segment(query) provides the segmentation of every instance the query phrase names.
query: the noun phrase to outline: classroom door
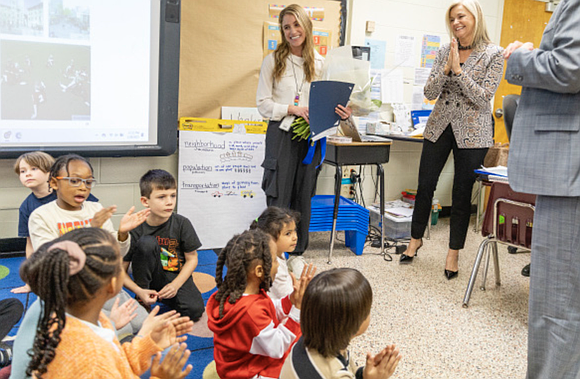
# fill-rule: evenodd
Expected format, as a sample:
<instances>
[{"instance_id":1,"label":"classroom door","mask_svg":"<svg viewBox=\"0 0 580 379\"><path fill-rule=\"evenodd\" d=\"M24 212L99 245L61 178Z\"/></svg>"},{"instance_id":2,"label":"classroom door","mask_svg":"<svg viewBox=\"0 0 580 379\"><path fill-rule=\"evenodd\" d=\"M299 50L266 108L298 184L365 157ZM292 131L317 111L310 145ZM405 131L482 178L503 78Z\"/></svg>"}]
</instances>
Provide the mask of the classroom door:
<instances>
[{"instance_id":1,"label":"classroom door","mask_svg":"<svg viewBox=\"0 0 580 379\"><path fill-rule=\"evenodd\" d=\"M535 47L539 46L544 29L550 18L553 13L545 11L545 2L533 0L505 0L504 7L500 45L505 48L510 43L516 40L524 42L532 41ZM495 95L493 111L496 123L495 126L495 141L503 143L508 142L507 134L505 128L503 117L497 117L498 109L503 110L502 102L504 96L511 94L521 94L521 87L510 84L503 78ZM505 67L504 69L504 78L505 76Z\"/></svg>"}]
</instances>

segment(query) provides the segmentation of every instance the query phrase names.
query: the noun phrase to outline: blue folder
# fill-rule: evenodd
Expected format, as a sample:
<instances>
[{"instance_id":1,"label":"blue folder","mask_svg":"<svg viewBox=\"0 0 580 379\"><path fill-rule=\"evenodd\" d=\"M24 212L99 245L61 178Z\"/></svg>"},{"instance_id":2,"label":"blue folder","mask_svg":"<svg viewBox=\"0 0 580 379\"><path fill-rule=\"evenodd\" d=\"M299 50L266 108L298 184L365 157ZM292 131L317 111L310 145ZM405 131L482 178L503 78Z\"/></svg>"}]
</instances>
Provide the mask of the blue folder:
<instances>
[{"instance_id":1,"label":"blue folder","mask_svg":"<svg viewBox=\"0 0 580 379\"><path fill-rule=\"evenodd\" d=\"M309 102L309 116L311 135L311 139L315 141L328 135L333 133L332 128L338 126L341 117L335 112L336 105L340 104L344 106L348 103L351 94L355 84L345 82L335 81L316 81L311 83Z\"/></svg>"}]
</instances>

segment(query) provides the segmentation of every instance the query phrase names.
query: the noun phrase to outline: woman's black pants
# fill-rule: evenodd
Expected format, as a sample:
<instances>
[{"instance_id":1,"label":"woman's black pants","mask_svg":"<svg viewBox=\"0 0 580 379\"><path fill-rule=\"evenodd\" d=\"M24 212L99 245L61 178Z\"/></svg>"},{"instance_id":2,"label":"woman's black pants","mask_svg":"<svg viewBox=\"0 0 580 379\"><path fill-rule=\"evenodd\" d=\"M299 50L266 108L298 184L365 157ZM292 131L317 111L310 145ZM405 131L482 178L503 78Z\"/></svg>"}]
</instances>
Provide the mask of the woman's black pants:
<instances>
[{"instance_id":1,"label":"woman's black pants","mask_svg":"<svg viewBox=\"0 0 580 379\"><path fill-rule=\"evenodd\" d=\"M471 200L473 185L476 177L474 170L481 166L488 149L487 148L465 149L459 149L450 124L435 143L424 140L420 163L418 187L412 221L411 236L416 239L421 239L428 224L433 196L442 170L452 150L454 158L454 174L452 194L452 201L450 223L450 231L449 248L455 250L463 249L471 215Z\"/></svg>"}]
</instances>

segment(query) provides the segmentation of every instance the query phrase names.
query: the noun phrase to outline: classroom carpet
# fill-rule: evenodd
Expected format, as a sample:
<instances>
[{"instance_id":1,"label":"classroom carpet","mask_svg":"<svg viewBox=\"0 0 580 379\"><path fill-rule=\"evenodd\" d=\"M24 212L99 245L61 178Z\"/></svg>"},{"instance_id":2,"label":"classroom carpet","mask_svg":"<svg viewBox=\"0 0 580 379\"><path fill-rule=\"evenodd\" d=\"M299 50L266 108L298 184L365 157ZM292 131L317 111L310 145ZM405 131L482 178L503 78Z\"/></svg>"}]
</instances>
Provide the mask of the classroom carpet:
<instances>
[{"instance_id":1,"label":"classroom carpet","mask_svg":"<svg viewBox=\"0 0 580 379\"><path fill-rule=\"evenodd\" d=\"M195 323L194 328L187 339L188 348L191 352L188 363L194 367L187 378L194 379L201 379L205 368L213 359L213 333L207 328L207 317L205 313L199 321ZM36 296L32 293L28 294L14 294L9 291L24 284L20 278L19 273L20 264L24 261L25 257L13 257L11 258L0 258L0 299L12 298L16 298L22 302L26 308L36 300ZM217 256L213 250L198 251L198 265L193 275L194 282L200 291L206 304L210 296L217 290L215 286L215 275ZM20 322L10 331L9 336L15 336L20 325Z\"/></svg>"}]
</instances>

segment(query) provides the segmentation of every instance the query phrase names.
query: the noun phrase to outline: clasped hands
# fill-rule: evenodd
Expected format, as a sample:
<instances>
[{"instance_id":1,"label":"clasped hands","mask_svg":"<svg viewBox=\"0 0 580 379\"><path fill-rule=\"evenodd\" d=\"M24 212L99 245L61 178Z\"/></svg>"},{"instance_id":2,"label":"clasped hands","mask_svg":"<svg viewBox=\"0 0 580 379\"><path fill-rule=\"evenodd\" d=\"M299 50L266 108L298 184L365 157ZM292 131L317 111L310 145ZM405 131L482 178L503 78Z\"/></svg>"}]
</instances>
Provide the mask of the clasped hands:
<instances>
[{"instance_id":1,"label":"clasped hands","mask_svg":"<svg viewBox=\"0 0 580 379\"><path fill-rule=\"evenodd\" d=\"M445 75L449 75L451 71L456 75L460 75L462 71L460 63L459 51L458 46L458 42L456 38L452 38L450 45L449 57L444 67L444 71Z\"/></svg>"}]
</instances>

